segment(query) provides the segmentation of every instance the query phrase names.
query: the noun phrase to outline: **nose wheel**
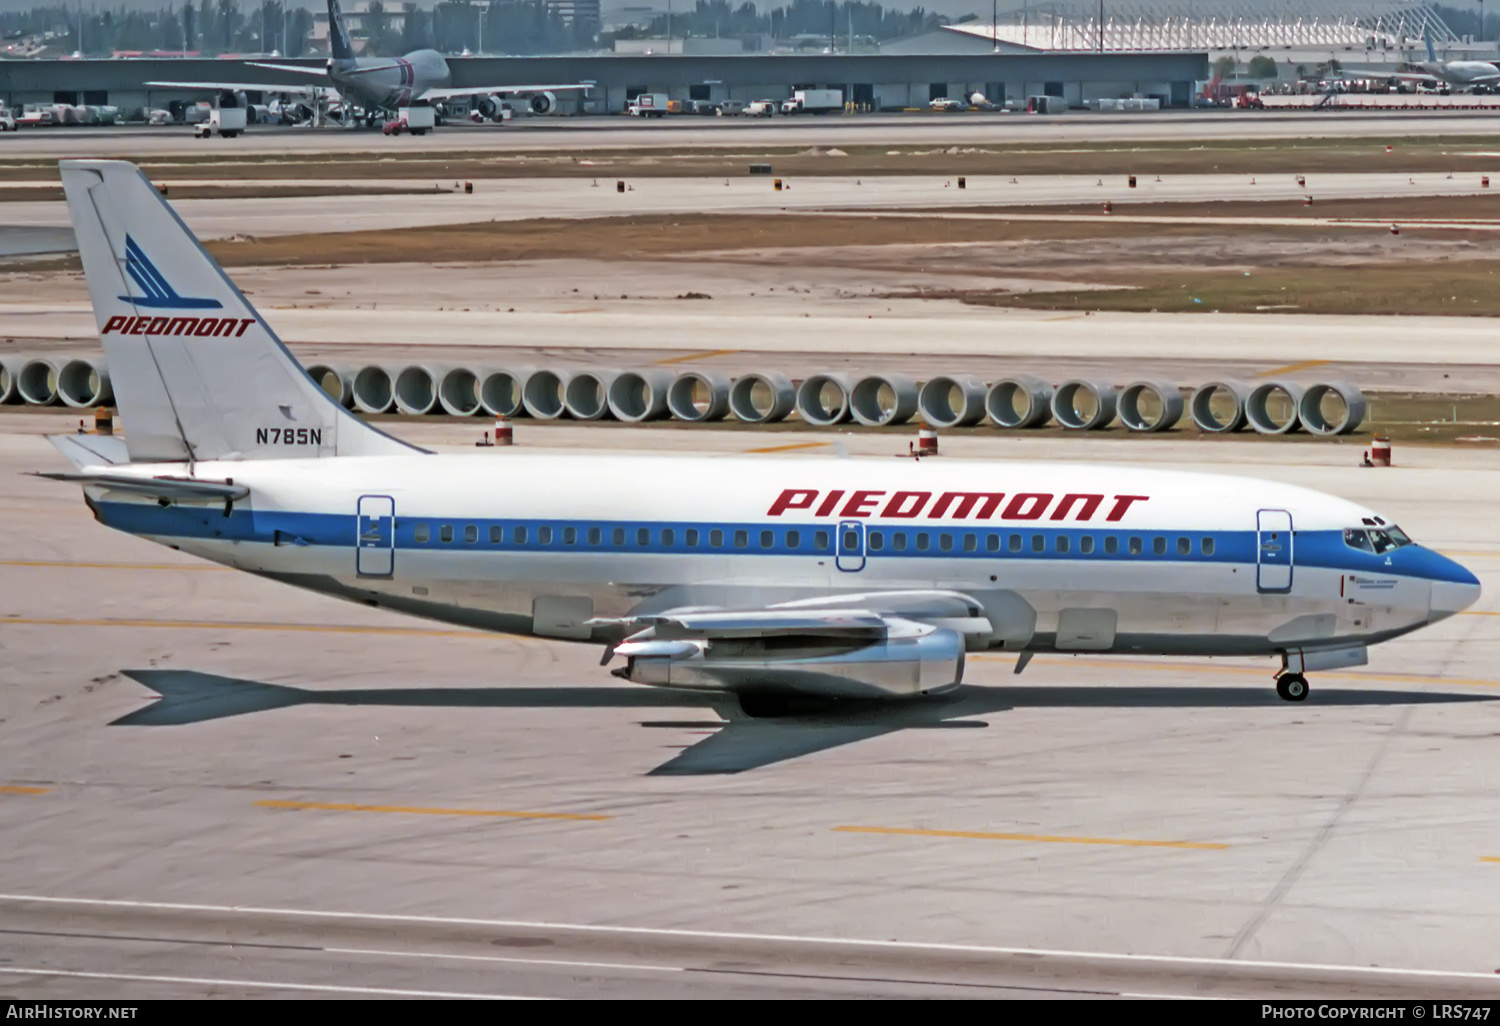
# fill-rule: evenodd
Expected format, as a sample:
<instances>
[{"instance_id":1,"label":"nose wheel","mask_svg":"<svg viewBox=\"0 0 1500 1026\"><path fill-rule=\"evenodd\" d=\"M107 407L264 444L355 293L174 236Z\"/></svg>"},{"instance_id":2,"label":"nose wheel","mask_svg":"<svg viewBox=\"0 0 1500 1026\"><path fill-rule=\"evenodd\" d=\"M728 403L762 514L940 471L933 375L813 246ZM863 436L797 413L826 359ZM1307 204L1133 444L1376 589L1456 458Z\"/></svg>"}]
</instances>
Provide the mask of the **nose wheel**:
<instances>
[{"instance_id":1,"label":"nose wheel","mask_svg":"<svg viewBox=\"0 0 1500 1026\"><path fill-rule=\"evenodd\" d=\"M1277 676L1276 690L1279 697L1285 701L1298 702L1305 700L1308 694L1309 688L1308 681L1301 673L1287 672Z\"/></svg>"}]
</instances>

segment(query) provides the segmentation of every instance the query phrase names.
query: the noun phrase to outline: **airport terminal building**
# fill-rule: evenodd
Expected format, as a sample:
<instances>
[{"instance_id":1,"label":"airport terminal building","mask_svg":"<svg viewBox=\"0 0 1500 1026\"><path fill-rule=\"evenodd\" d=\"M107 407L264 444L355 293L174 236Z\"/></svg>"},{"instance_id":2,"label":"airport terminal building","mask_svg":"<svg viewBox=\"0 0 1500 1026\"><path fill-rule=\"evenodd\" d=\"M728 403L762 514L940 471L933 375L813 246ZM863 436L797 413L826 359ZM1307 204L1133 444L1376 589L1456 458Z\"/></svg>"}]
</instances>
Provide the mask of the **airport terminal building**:
<instances>
[{"instance_id":1,"label":"airport terminal building","mask_svg":"<svg viewBox=\"0 0 1500 1026\"><path fill-rule=\"evenodd\" d=\"M1207 52L1034 52L941 54L601 55L542 57L449 57L455 86L583 82L596 83L589 96L576 100L559 96L561 113L618 113L640 92L668 93L673 99L724 100L785 99L797 88L838 88L850 102L880 110L922 106L939 97L961 98L977 91L996 103L1037 95L1057 95L1076 107L1101 98L1155 97L1165 106L1188 106L1195 83L1210 77ZM263 81L305 86L305 77L253 67L236 59L128 59L0 61L0 97L10 106L60 103L164 108L170 101L203 99L200 92L146 86L151 81ZM318 59L286 62L320 66Z\"/></svg>"}]
</instances>

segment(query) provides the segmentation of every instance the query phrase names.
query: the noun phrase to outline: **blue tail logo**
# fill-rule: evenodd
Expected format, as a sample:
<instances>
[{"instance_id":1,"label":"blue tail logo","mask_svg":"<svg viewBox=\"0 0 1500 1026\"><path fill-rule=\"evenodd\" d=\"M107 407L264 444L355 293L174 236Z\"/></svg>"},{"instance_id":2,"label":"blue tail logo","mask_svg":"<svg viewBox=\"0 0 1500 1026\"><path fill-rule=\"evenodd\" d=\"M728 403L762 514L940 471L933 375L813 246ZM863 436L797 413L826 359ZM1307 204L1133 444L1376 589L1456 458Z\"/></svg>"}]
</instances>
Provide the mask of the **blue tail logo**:
<instances>
[{"instance_id":1,"label":"blue tail logo","mask_svg":"<svg viewBox=\"0 0 1500 1026\"><path fill-rule=\"evenodd\" d=\"M131 236L126 237L126 272L144 295L140 296L125 295L118 298L141 308L174 309L221 309L223 304L216 299L183 297L176 292Z\"/></svg>"}]
</instances>

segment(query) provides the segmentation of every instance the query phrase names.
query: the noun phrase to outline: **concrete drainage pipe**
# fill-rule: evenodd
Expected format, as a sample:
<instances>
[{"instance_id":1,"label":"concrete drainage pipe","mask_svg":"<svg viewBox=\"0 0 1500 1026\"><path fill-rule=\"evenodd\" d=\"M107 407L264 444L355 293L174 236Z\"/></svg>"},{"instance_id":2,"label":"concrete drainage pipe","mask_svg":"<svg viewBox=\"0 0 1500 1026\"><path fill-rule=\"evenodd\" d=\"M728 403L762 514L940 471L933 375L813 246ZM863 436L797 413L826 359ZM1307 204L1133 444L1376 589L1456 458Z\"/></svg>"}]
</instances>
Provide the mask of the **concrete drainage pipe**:
<instances>
[{"instance_id":1,"label":"concrete drainage pipe","mask_svg":"<svg viewBox=\"0 0 1500 1026\"><path fill-rule=\"evenodd\" d=\"M606 418L610 412L608 397L610 387L620 372L610 370L576 371L567 381L563 390L563 403L569 415L578 420L594 420Z\"/></svg>"},{"instance_id":2,"label":"concrete drainage pipe","mask_svg":"<svg viewBox=\"0 0 1500 1026\"><path fill-rule=\"evenodd\" d=\"M1066 428L1078 430L1097 430L1106 427L1114 420L1117 406L1117 393L1113 386L1104 383L1081 380L1071 380L1059 386L1055 391L1052 402L1052 414L1060 425Z\"/></svg>"},{"instance_id":3,"label":"concrete drainage pipe","mask_svg":"<svg viewBox=\"0 0 1500 1026\"><path fill-rule=\"evenodd\" d=\"M1299 411L1299 405L1305 394L1304 386L1289 382L1268 381L1258 385L1251 390L1245 402L1245 416L1251 427L1259 433L1273 435L1287 434L1297 431L1301 425Z\"/></svg>"},{"instance_id":4,"label":"concrete drainage pipe","mask_svg":"<svg viewBox=\"0 0 1500 1026\"><path fill-rule=\"evenodd\" d=\"M355 409L368 414L383 414L388 412L394 407L394 389L390 372L385 368L378 365L367 365L359 370L353 378L352 395Z\"/></svg>"},{"instance_id":5,"label":"concrete drainage pipe","mask_svg":"<svg viewBox=\"0 0 1500 1026\"><path fill-rule=\"evenodd\" d=\"M607 400L610 411L619 421L631 423L657 419L667 415L667 399L673 380L671 372L656 370L622 372L610 385Z\"/></svg>"},{"instance_id":6,"label":"concrete drainage pipe","mask_svg":"<svg viewBox=\"0 0 1500 1026\"><path fill-rule=\"evenodd\" d=\"M1179 422L1184 412L1184 403L1181 390L1171 383L1152 381L1138 381L1129 385L1120 392L1118 399L1118 414L1121 421L1129 430L1137 432L1157 432L1169 430Z\"/></svg>"},{"instance_id":7,"label":"concrete drainage pipe","mask_svg":"<svg viewBox=\"0 0 1500 1026\"><path fill-rule=\"evenodd\" d=\"M1367 403L1359 387L1347 382L1328 382L1315 384L1307 388L1298 404L1299 416L1303 427L1313 434L1326 436L1351 433L1359 427L1367 413Z\"/></svg>"},{"instance_id":8,"label":"concrete drainage pipe","mask_svg":"<svg viewBox=\"0 0 1500 1026\"><path fill-rule=\"evenodd\" d=\"M1245 407L1251 387L1243 382L1227 380L1207 382L1194 391L1189 402L1189 413L1199 430L1208 433L1228 433L1242 430L1247 423Z\"/></svg>"},{"instance_id":9,"label":"concrete drainage pipe","mask_svg":"<svg viewBox=\"0 0 1500 1026\"><path fill-rule=\"evenodd\" d=\"M796 406L799 416L806 422L815 426L831 426L848 419L850 414L850 396L853 386L849 378L843 374L817 373L807 377L797 389Z\"/></svg>"},{"instance_id":10,"label":"concrete drainage pipe","mask_svg":"<svg viewBox=\"0 0 1500 1026\"><path fill-rule=\"evenodd\" d=\"M531 374L525 381L522 392L522 399L525 410L534 418L544 420L558 419L566 412L564 392L570 376L569 372L547 369L539 369Z\"/></svg>"},{"instance_id":11,"label":"concrete drainage pipe","mask_svg":"<svg viewBox=\"0 0 1500 1026\"><path fill-rule=\"evenodd\" d=\"M396 409L402 414L415 416L429 414L438 409L438 388L443 372L424 365L410 365L403 368L395 379L393 391Z\"/></svg>"},{"instance_id":12,"label":"concrete drainage pipe","mask_svg":"<svg viewBox=\"0 0 1500 1026\"><path fill-rule=\"evenodd\" d=\"M478 393L480 406L484 413L493 417L514 417L523 415L527 412L523 400L524 385L533 372L529 369L492 370L482 373Z\"/></svg>"},{"instance_id":13,"label":"concrete drainage pipe","mask_svg":"<svg viewBox=\"0 0 1500 1026\"><path fill-rule=\"evenodd\" d=\"M705 422L722 420L729 411L730 378L714 372L688 371L678 375L669 388L667 394L667 404L672 417L687 422Z\"/></svg>"},{"instance_id":14,"label":"concrete drainage pipe","mask_svg":"<svg viewBox=\"0 0 1500 1026\"><path fill-rule=\"evenodd\" d=\"M58 402L58 367L50 361L43 359L31 359L24 364L17 379L17 387L21 396L28 404L46 406Z\"/></svg>"},{"instance_id":15,"label":"concrete drainage pipe","mask_svg":"<svg viewBox=\"0 0 1500 1026\"><path fill-rule=\"evenodd\" d=\"M478 373L472 369L464 367L454 367L443 374L440 381L438 392L439 403L444 411L452 416L466 417L475 415L480 411L479 386L480 382Z\"/></svg>"},{"instance_id":16,"label":"concrete drainage pipe","mask_svg":"<svg viewBox=\"0 0 1500 1026\"><path fill-rule=\"evenodd\" d=\"M877 426L901 424L911 419L917 410L918 390L914 381L901 374L877 374L863 377L856 382L849 396L850 411L857 422L867 426Z\"/></svg>"},{"instance_id":17,"label":"concrete drainage pipe","mask_svg":"<svg viewBox=\"0 0 1500 1026\"><path fill-rule=\"evenodd\" d=\"M932 427L941 428L968 426L979 423L985 415L986 387L985 382L970 376L937 376L922 385L918 397L918 410L923 420Z\"/></svg>"},{"instance_id":18,"label":"concrete drainage pipe","mask_svg":"<svg viewBox=\"0 0 1500 1026\"><path fill-rule=\"evenodd\" d=\"M354 404L353 378L338 368L328 365L317 364L306 367L305 371L320 388L338 403L346 408L352 408Z\"/></svg>"},{"instance_id":19,"label":"concrete drainage pipe","mask_svg":"<svg viewBox=\"0 0 1500 1026\"><path fill-rule=\"evenodd\" d=\"M0 361L0 404L16 403L21 401L18 389L18 371L12 364Z\"/></svg>"},{"instance_id":20,"label":"concrete drainage pipe","mask_svg":"<svg viewBox=\"0 0 1500 1026\"><path fill-rule=\"evenodd\" d=\"M797 392L789 378L778 372L750 372L737 378L731 387L729 398L730 409L736 418L747 423L770 423L784 420L796 406Z\"/></svg>"},{"instance_id":21,"label":"concrete drainage pipe","mask_svg":"<svg viewBox=\"0 0 1500 1026\"><path fill-rule=\"evenodd\" d=\"M75 358L64 364L58 374L57 383L58 395L67 406L75 408L85 408L112 402L113 396L109 374L103 361Z\"/></svg>"},{"instance_id":22,"label":"concrete drainage pipe","mask_svg":"<svg viewBox=\"0 0 1500 1026\"><path fill-rule=\"evenodd\" d=\"M1002 378L990 386L985 399L986 413L993 423L1002 428L1030 428L1044 426L1052 417L1051 403L1053 396L1052 385L1040 379L1024 375Z\"/></svg>"}]
</instances>

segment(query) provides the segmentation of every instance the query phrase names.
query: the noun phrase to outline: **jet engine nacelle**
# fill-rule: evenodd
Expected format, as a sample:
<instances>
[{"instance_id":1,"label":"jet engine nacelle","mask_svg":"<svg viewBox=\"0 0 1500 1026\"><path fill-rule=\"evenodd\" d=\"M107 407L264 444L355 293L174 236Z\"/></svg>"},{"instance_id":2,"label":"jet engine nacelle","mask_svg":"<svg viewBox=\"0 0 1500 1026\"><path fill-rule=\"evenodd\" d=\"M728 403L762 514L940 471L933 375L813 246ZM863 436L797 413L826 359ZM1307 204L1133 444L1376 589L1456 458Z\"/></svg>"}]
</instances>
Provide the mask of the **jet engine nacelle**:
<instances>
[{"instance_id":1,"label":"jet engine nacelle","mask_svg":"<svg viewBox=\"0 0 1500 1026\"><path fill-rule=\"evenodd\" d=\"M962 681L966 640L958 630L891 619L888 637L877 641L778 637L768 644L765 638L662 638L638 635L620 644L614 652L627 658L627 665L614 673L633 682L669 687L749 693L765 692L848 699L904 698L951 688Z\"/></svg>"},{"instance_id":2,"label":"jet engine nacelle","mask_svg":"<svg viewBox=\"0 0 1500 1026\"><path fill-rule=\"evenodd\" d=\"M545 115L556 111L557 99L553 92L544 91L531 96L529 102L531 112L535 115Z\"/></svg>"},{"instance_id":3,"label":"jet engine nacelle","mask_svg":"<svg viewBox=\"0 0 1500 1026\"><path fill-rule=\"evenodd\" d=\"M513 115L513 109L499 96L486 96L479 100L474 109L485 118L497 122L507 120Z\"/></svg>"}]
</instances>

